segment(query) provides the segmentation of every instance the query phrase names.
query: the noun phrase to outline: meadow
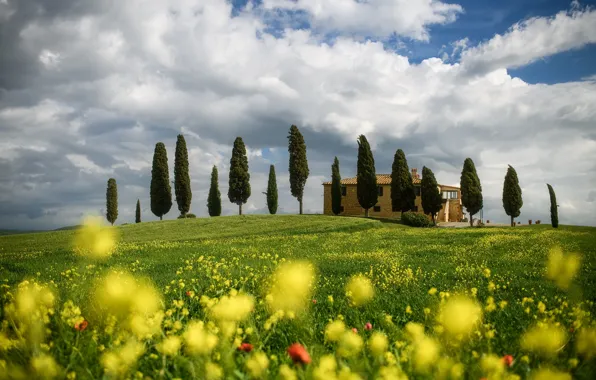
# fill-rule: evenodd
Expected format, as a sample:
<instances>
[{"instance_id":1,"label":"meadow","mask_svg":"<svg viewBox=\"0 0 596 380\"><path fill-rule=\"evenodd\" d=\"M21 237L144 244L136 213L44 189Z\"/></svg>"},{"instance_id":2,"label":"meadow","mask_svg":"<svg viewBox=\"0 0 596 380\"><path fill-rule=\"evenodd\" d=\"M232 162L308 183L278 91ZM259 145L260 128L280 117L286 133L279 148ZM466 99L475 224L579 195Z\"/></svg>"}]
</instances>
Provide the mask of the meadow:
<instances>
[{"instance_id":1,"label":"meadow","mask_svg":"<svg viewBox=\"0 0 596 380\"><path fill-rule=\"evenodd\" d=\"M594 321L596 293L596 228L563 226L556 230L545 224L512 228L420 229L370 219L305 215L253 216L249 215L142 223L111 228L0 236L0 275L1 287L0 378L149 378L246 379L250 378L317 379L397 379L416 378L517 379L596 379L596 325ZM100 242L105 231L116 232L115 247L98 245L76 250L78 237Z\"/></svg>"}]
</instances>

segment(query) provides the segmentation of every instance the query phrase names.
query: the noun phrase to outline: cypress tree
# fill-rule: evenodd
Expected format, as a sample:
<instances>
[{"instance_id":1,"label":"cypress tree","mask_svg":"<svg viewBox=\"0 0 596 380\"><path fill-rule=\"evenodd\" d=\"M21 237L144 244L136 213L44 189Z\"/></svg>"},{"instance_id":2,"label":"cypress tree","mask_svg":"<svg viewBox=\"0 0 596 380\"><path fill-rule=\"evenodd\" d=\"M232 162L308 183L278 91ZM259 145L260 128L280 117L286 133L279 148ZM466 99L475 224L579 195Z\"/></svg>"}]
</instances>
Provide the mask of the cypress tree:
<instances>
[{"instance_id":1,"label":"cypress tree","mask_svg":"<svg viewBox=\"0 0 596 380\"><path fill-rule=\"evenodd\" d=\"M110 178L107 183L106 200L106 217L108 221L112 226L117 219L118 215L118 203L117 186L115 178Z\"/></svg>"},{"instance_id":2,"label":"cypress tree","mask_svg":"<svg viewBox=\"0 0 596 380\"><path fill-rule=\"evenodd\" d=\"M514 218L519 216L521 207L523 206L522 193L518 180L517 174L514 168L510 164L505 177L504 183L502 199L504 209L507 215L511 216L511 226L514 226Z\"/></svg>"},{"instance_id":3,"label":"cypress tree","mask_svg":"<svg viewBox=\"0 0 596 380\"><path fill-rule=\"evenodd\" d=\"M267 204L270 214L276 214L278 207L278 190L276 181L276 177L274 165L270 165L268 184L266 195L267 195Z\"/></svg>"},{"instance_id":4,"label":"cypress tree","mask_svg":"<svg viewBox=\"0 0 596 380\"><path fill-rule=\"evenodd\" d=\"M416 197L411 173L408 166L404 151L399 148L395 153L392 167L391 180L391 191L392 211L397 212L397 211L406 212L412 210L415 205L415 201Z\"/></svg>"},{"instance_id":5,"label":"cypress tree","mask_svg":"<svg viewBox=\"0 0 596 380\"><path fill-rule=\"evenodd\" d=\"M189 211L192 198L192 195L190 183L188 157L188 153L184 136L180 134L177 137L175 156L174 171L175 193L177 205L182 217L184 217Z\"/></svg>"},{"instance_id":6,"label":"cypress tree","mask_svg":"<svg viewBox=\"0 0 596 380\"><path fill-rule=\"evenodd\" d=\"M162 220L164 215L168 213L172 206L171 191L171 187L169 179L169 174L167 154L165 146L162 142L158 142L155 147L152 169L152 176L150 190L151 211Z\"/></svg>"},{"instance_id":7,"label":"cypress tree","mask_svg":"<svg viewBox=\"0 0 596 380\"><path fill-rule=\"evenodd\" d=\"M358 139L357 181L357 196L359 203L365 210L365 217L368 217L370 208L377 204L378 200L378 189L374 159L369 143L364 135L360 135Z\"/></svg>"},{"instance_id":8,"label":"cypress tree","mask_svg":"<svg viewBox=\"0 0 596 380\"><path fill-rule=\"evenodd\" d=\"M547 184L548 189L550 197L550 208L551 220L551 224L553 228L558 228L558 207L554 190L550 184Z\"/></svg>"},{"instance_id":9,"label":"cypress tree","mask_svg":"<svg viewBox=\"0 0 596 380\"><path fill-rule=\"evenodd\" d=\"M135 220L135 223L141 223L141 210L140 201L138 198L136 206Z\"/></svg>"},{"instance_id":10,"label":"cypress tree","mask_svg":"<svg viewBox=\"0 0 596 380\"><path fill-rule=\"evenodd\" d=\"M336 156L332 165L332 175L331 196L331 200L332 212L336 215L340 214L341 210L342 197L341 186L341 178L340 174L339 161Z\"/></svg>"},{"instance_id":11,"label":"cypress tree","mask_svg":"<svg viewBox=\"0 0 596 380\"><path fill-rule=\"evenodd\" d=\"M246 149L241 137L237 137L234 142L231 160L230 161L228 197L231 202L237 204L239 207L239 215L242 215L242 204L246 203L251 194L250 181L250 175L248 171L248 160L246 154Z\"/></svg>"},{"instance_id":12,"label":"cypress tree","mask_svg":"<svg viewBox=\"0 0 596 380\"><path fill-rule=\"evenodd\" d=\"M480 211L483 206L483 200L481 183L477 174L475 166L471 158L466 158L463 167L460 179L461 199L463 205L470 214L470 225L473 226L473 215Z\"/></svg>"},{"instance_id":13,"label":"cypress tree","mask_svg":"<svg viewBox=\"0 0 596 380\"><path fill-rule=\"evenodd\" d=\"M430 214L434 225L436 225L436 216L442 207L442 201L437 182L433 172L428 167L423 167L421 185L421 200L423 209L426 214Z\"/></svg>"},{"instance_id":14,"label":"cypress tree","mask_svg":"<svg viewBox=\"0 0 596 380\"><path fill-rule=\"evenodd\" d=\"M303 214L303 197L304 189L309 173L308 164L306 154L306 147L303 136L295 125L291 125L288 137L289 141L288 149L289 153L289 174L291 194L299 200L299 214Z\"/></svg>"},{"instance_id":15,"label":"cypress tree","mask_svg":"<svg viewBox=\"0 0 596 380\"><path fill-rule=\"evenodd\" d=\"M221 201L221 195L218 186L218 170L216 166L213 166L211 177L211 181L210 188L208 196L207 203L209 215L213 217L221 215L222 208Z\"/></svg>"}]
</instances>

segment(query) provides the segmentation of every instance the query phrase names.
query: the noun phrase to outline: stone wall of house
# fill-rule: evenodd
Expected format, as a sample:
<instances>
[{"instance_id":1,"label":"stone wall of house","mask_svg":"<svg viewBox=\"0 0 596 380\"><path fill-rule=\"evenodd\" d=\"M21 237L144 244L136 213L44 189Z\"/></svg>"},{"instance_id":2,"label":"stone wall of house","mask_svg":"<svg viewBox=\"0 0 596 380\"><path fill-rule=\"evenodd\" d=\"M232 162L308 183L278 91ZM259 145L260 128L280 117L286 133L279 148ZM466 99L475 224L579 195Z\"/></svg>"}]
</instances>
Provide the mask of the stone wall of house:
<instances>
[{"instance_id":1,"label":"stone wall of house","mask_svg":"<svg viewBox=\"0 0 596 380\"><path fill-rule=\"evenodd\" d=\"M340 215L364 215L364 210L360 205L357 198L356 189L357 185L346 185L346 196L342 196L342 205L344 208ZM390 185L383 185L383 196L379 196L377 206L380 206L380 211L375 211L374 208L369 209L369 216L375 217L400 217L401 212L392 212L390 189ZM445 206L448 201L449 203L448 221L460 221L462 217L462 211L460 199L450 199L445 202L443 207L438 216L438 221L445 221ZM324 209L323 211L325 215L333 215L331 207L331 185L324 185ZM422 213L421 197L417 196L415 201L418 211Z\"/></svg>"}]
</instances>

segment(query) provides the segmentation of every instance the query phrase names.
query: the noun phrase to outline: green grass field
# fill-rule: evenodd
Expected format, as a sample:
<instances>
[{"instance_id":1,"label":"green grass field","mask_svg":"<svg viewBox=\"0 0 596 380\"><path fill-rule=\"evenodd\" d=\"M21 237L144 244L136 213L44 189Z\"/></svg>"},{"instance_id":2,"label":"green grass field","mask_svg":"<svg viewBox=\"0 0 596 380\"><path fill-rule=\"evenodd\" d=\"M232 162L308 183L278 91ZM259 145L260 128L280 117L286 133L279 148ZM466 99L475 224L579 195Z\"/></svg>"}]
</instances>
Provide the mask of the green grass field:
<instances>
[{"instance_id":1,"label":"green grass field","mask_svg":"<svg viewBox=\"0 0 596 380\"><path fill-rule=\"evenodd\" d=\"M360 218L297 216L246 216L152 222L118 227L119 241L116 251L106 262L93 263L72 253L75 231L68 231L0 236L0 280L4 280L3 307L13 301L17 284L26 279L51 286L56 296L55 313L48 318L51 332L37 351L26 343L4 346L0 335L0 354L6 374L29 376L37 367L30 359L44 351L56 360L58 377L101 378L110 365L100 359L109 352L117 352L126 340L127 330L108 332L91 299L98 296L96 281L113 268L150 278L163 296L165 315L159 334L142 341L143 354L113 376L160 378L203 378L219 374L208 363L215 363L227 378L247 378L255 352L266 352L269 362L264 376L276 379L284 363L297 372L299 378L317 377L322 355L337 355L335 375L374 378L392 373L406 374L411 378L439 378L444 373L455 378L460 364L468 378L505 378L505 374L530 377L542 368L566 372L576 378L596 378L595 359L577 347L578 334L594 323L596 292L596 228L563 226L554 231L548 224L510 228L420 229ZM253 343L255 350L251 355L227 349L222 336L219 345L208 356L196 357L186 354L184 337L180 354L167 357L158 344L165 336L182 336L191 319L209 320L208 306L199 297L219 298L234 288L256 297L254 310L232 339ZM308 312L293 319L282 318L269 329L264 327L272 318L265 301L269 276L284 260L307 260L315 265L316 280ZM483 306L482 322L475 326L471 336L454 345L436 326L442 303L460 292ZM557 324L565 330L564 345L550 356L520 346L520 338L538 321ZM580 255L582 263L569 289L562 289L545 277L549 250L555 246ZM324 331L329 321L343 319L347 328L355 327L365 346L351 357L337 354L336 344L325 339ZM423 324L427 335L436 341L441 351L425 369L416 368L416 345L403 330L408 321ZM345 284L352 275L362 273L372 280L375 297L362 308L351 307L345 293ZM67 327L61 313L67 300L72 300L90 324L86 332ZM381 332L389 338L388 354L379 359L370 354L365 344L373 332ZM313 360L308 366L294 365L284 350L295 341L305 346ZM513 366L498 370L490 366L490 355L513 355ZM15 334L16 327L7 322L2 326L6 337ZM174 300L184 300L184 305L173 306ZM591 342L591 348L596 355L596 342ZM370 321L372 332L363 328ZM437 288L437 294L428 294L431 288ZM492 311L490 297L497 306ZM2 319L7 319L7 312L2 311Z\"/></svg>"}]
</instances>

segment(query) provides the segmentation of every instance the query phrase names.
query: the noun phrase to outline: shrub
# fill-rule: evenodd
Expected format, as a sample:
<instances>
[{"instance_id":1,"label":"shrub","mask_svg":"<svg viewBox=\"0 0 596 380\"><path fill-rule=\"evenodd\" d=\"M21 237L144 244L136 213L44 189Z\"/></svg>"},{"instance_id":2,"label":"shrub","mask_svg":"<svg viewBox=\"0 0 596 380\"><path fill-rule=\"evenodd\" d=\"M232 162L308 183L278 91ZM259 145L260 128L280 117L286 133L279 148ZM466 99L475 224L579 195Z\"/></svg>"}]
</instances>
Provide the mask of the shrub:
<instances>
[{"instance_id":1,"label":"shrub","mask_svg":"<svg viewBox=\"0 0 596 380\"><path fill-rule=\"evenodd\" d=\"M530 219L528 222L529 226L530 225L532 224L532 220Z\"/></svg>"},{"instance_id":2,"label":"shrub","mask_svg":"<svg viewBox=\"0 0 596 380\"><path fill-rule=\"evenodd\" d=\"M402 213L401 218L402 223L414 227L428 227L433 224L427 215L419 213L411 212Z\"/></svg>"},{"instance_id":3,"label":"shrub","mask_svg":"<svg viewBox=\"0 0 596 380\"><path fill-rule=\"evenodd\" d=\"M536 220L535 224L539 224L542 222L540 220Z\"/></svg>"},{"instance_id":4,"label":"shrub","mask_svg":"<svg viewBox=\"0 0 596 380\"><path fill-rule=\"evenodd\" d=\"M196 215L191 213L189 213L185 215L180 215L176 218L179 219L192 218L196 218Z\"/></svg>"}]
</instances>

